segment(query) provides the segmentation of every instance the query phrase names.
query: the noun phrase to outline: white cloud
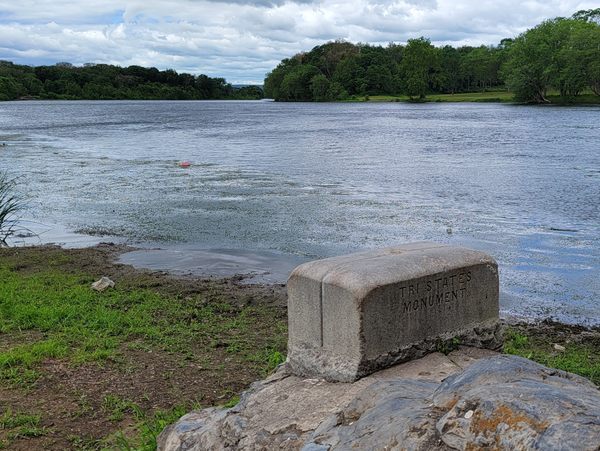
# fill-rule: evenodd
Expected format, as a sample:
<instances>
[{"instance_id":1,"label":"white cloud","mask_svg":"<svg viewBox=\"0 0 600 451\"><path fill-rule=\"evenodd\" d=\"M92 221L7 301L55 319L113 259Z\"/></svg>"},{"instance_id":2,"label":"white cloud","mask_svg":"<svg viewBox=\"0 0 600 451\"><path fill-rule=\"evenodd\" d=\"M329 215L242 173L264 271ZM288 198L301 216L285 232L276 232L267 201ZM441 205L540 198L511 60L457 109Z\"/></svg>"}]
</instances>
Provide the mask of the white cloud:
<instances>
[{"instance_id":1,"label":"white cloud","mask_svg":"<svg viewBox=\"0 0 600 451\"><path fill-rule=\"evenodd\" d=\"M90 0L76 2L72 0L0 0L0 58L27 64L51 64L61 60L75 63L100 62L123 65L137 64L224 77L231 82L262 82L265 73L271 70L281 59L329 40L338 39L373 43L402 42L412 37L427 36L436 44L464 45L495 44L505 37L512 37L547 18L570 15L577 10L598 7L593 2L568 0L508 0L493 2L469 0L365 0L169 0Z\"/></svg>"}]
</instances>

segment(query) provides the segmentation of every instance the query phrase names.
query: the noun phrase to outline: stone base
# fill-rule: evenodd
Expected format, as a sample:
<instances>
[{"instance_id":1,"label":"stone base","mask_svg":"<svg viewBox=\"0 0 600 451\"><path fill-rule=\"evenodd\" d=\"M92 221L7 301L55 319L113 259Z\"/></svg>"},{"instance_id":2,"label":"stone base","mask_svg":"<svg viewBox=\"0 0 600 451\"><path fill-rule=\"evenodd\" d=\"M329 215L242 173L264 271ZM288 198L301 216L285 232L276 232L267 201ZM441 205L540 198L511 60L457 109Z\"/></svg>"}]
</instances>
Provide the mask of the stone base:
<instances>
[{"instance_id":1,"label":"stone base","mask_svg":"<svg viewBox=\"0 0 600 451\"><path fill-rule=\"evenodd\" d=\"M230 409L211 408L190 413L161 433L158 439L158 449L164 451L215 450L250 450L275 449L313 451L403 449L411 450L488 449L508 450L527 449L597 450L600 442L600 391L589 381L579 376L546 367L525 359L472 348L462 348L447 355L436 353L372 374L353 383L331 383L318 379L305 379L288 374L284 367L268 379L254 384L242 397L238 405Z\"/></svg>"},{"instance_id":2,"label":"stone base","mask_svg":"<svg viewBox=\"0 0 600 451\"><path fill-rule=\"evenodd\" d=\"M359 364L335 353L329 353L323 348L313 349L309 346L288 348L289 357L287 362L292 373L303 377L320 377L329 381L352 382L377 371L405 362L422 357L433 352L449 352L460 345L491 350L499 350L503 343L503 327L500 320L492 320L471 327L442 334L436 337L430 337L388 353L379 355L376 359L364 360ZM301 357L296 359L296 355Z\"/></svg>"}]
</instances>

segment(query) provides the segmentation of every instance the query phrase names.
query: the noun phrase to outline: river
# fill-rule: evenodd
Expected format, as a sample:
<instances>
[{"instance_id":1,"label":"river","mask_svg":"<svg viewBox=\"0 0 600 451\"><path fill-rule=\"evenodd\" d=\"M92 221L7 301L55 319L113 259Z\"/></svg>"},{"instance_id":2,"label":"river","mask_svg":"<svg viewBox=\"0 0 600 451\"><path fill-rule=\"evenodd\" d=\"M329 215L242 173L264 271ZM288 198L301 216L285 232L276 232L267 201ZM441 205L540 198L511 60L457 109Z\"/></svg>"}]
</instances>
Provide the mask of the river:
<instances>
[{"instance_id":1,"label":"river","mask_svg":"<svg viewBox=\"0 0 600 451\"><path fill-rule=\"evenodd\" d=\"M489 252L500 265L502 315L556 320L600 326L600 107L535 107L497 104L315 103L235 102L36 101L0 103L0 143L0 168L19 178L19 189L27 198L27 218L32 229L42 232L37 240L79 243L87 236L108 236L148 248L159 247L167 252L157 262L180 270L193 263L184 256L209 254L238 258L237 265L259 260L282 278L294 264L309 259L418 240L464 245ZM192 165L184 170L177 163L188 160Z\"/></svg>"}]
</instances>

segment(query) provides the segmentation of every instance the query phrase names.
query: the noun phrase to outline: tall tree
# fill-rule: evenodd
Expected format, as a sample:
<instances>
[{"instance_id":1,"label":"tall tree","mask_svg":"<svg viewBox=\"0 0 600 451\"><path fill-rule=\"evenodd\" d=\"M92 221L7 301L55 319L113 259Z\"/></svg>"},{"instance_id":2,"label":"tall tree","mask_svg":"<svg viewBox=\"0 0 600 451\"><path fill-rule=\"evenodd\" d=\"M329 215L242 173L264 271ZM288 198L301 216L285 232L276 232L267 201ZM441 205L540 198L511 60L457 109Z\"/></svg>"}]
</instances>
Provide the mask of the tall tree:
<instances>
[{"instance_id":1,"label":"tall tree","mask_svg":"<svg viewBox=\"0 0 600 451\"><path fill-rule=\"evenodd\" d=\"M403 53L403 58L400 67L401 72L404 78L404 92L412 99L417 98L421 99L425 98L429 85L433 80L437 66L436 61L436 52L429 39L423 38L409 39Z\"/></svg>"},{"instance_id":2,"label":"tall tree","mask_svg":"<svg viewBox=\"0 0 600 451\"><path fill-rule=\"evenodd\" d=\"M556 69L555 54L556 49L560 46L560 42L556 40L557 36L556 30L558 23L557 19L544 22L536 27L525 32L515 39L511 46L508 60L503 68L507 85L515 94L516 100L526 102L547 103L547 92L551 84L553 73Z\"/></svg>"},{"instance_id":3,"label":"tall tree","mask_svg":"<svg viewBox=\"0 0 600 451\"><path fill-rule=\"evenodd\" d=\"M577 63L583 67L584 77L588 86L595 94L600 96L600 8L590 10L585 10L579 11L572 16L575 19L586 23L577 28L573 34L571 43L577 55L576 57Z\"/></svg>"},{"instance_id":4,"label":"tall tree","mask_svg":"<svg viewBox=\"0 0 600 451\"><path fill-rule=\"evenodd\" d=\"M514 40L508 52L508 60L503 68L507 84L514 93L517 100L526 102L547 103L547 89L556 88L563 98L570 98L579 94L588 83L592 87L598 73L598 57L600 53L600 41L597 36L600 26L587 19L573 19L557 18L545 22L527 31Z\"/></svg>"}]
</instances>

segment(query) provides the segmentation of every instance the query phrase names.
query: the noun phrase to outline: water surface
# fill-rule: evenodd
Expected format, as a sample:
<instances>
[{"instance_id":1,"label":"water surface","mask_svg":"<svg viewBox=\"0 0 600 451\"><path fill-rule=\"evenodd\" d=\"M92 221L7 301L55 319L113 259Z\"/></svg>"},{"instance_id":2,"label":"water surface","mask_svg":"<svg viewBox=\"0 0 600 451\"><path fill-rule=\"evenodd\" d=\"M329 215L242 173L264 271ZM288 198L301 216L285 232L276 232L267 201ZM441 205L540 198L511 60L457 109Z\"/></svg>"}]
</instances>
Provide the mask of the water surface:
<instances>
[{"instance_id":1,"label":"water surface","mask_svg":"<svg viewBox=\"0 0 600 451\"><path fill-rule=\"evenodd\" d=\"M418 240L462 244L489 252L500 262L502 314L549 318L600 326L600 107L533 107L487 104L299 104L258 102L14 102L0 103L0 148L0 167L22 178L21 189L29 198L31 220L44 224L53 224L85 234L118 236L125 241L168 249L220 250L231 253L289 256L297 261ZM177 163L186 159L193 165L182 170Z\"/></svg>"}]
</instances>

